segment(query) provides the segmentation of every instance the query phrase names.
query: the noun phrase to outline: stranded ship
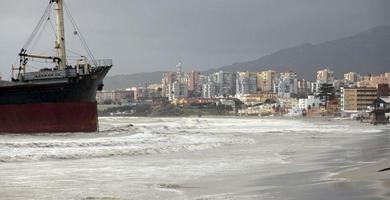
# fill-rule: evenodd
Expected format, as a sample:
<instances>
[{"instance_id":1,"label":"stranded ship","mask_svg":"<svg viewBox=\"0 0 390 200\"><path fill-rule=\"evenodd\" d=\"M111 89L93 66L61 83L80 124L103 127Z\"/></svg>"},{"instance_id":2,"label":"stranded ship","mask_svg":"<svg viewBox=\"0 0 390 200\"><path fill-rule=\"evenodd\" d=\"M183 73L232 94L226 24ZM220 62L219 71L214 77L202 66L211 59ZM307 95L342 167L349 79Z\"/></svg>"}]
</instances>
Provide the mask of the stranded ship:
<instances>
[{"instance_id":1,"label":"stranded ship","mask_svg":"<svg viewBox=\"0 0 390 200\"><path fill-rule=\"evenodd\" d=\"M41 133L76 132L97 132L98 126L96 94L97 90L101 90L103 86L103 79L113 65L111 59L99 60L94 60L91 52L87 46L85 41L80 32L63 0L50 0L44 14L32 34L19 54L19 66L12 65L12 81L0 81L0 133ZM56 36L55 46L54 49L56 53L52 56L48 55L34 54L29 53L29 47L32 39L37 35L45 23L51 22L51 11L55 17L55 26L51 24ZM75 28L74 35L78 35L81 42L92 59L82 56L76 59L75 63L71 64L67 60L65 45L64 14L64 7L67 14L68 14L69 20ZM37 71L32 71L28 66L29 61L42 61L51 65L49 68L42 68Z\"/></svg>"}]
</instances>

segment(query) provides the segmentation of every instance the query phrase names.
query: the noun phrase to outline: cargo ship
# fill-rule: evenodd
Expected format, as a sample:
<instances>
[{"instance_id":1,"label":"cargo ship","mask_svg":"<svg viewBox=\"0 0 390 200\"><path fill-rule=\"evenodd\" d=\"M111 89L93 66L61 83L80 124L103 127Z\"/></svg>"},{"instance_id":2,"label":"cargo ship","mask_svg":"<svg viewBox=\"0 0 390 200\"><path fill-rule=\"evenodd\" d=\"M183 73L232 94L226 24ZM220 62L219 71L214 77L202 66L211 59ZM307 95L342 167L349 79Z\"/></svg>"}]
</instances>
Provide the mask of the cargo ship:
<instances>
[{"instance_id":1,"label":"cargo ship","mask_svg":"<svg viewBox=\"0 0 390 200\"><path fill-rule=\"evenodd\" d=\"M26 43L19 54L19 65L12 65L12 81L0 81L0 134L15 133L20 133L24 134L37 133L82 132L94 132L98 130L98 119L97 112L96 91L103 89L103 80L106 75L113 65L111 59L95 60L74 20L65 4L64 0L50 0L44 14ZM39 32L44 24L51 20L50 15L55 15L55 26L52 26L56 36L54 48L55 52L54 55L50 55L34 54L29 52L31 41ZM75 60L73 64L67 61L67 53L65 46L64 9L75 29L74 34L80 38L81 43L86 49L89 59L85 56L81 56ZM35 71L29 69L29 62L39 60L48 63L49 67L45 67Z\"/></svg>"}]
</instances>

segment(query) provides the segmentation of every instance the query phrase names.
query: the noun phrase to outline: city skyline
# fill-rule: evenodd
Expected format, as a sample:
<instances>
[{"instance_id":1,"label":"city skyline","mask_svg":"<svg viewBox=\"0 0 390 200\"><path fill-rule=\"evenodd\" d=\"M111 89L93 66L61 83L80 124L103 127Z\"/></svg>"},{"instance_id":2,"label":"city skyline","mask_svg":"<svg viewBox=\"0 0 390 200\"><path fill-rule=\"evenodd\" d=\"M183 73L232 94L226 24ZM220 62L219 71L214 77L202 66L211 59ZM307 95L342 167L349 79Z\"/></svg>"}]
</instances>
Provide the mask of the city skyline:
<instances>
[{"instance_id":1,"label":"city skyline","mask_svg":"<svg viewBox=\"0 0 390 200\"><path fill-rule=\"evenodd\" d=\"M160 109L173 109L178 105L193 109L200 109L209 110L218 112L223 111L227 114L246 115L261 115L304 116L309 115L314 116L326 113L337 113L343 116L349 116L358 113L367 113L374 110L374 102L387 100L389 92L390 78L390 72L386 72L376 75L362 75L356 72L348 72L340 79L335 78L333 69L326 68L316 71L316 80L306 80L302 78L295 72L279 72L271 70L256 72L232 72L220 71L206 75L193 71L187 72L183 71L181 62L178 63L176 72L172 71L163 74L160 84L145 85L145 87L134 87L108 91L102 91L97 94L98 103L102 105L110 104L114 107L126 105L133 107L137 105L151 105L148 112L166 113ZM168 103L175 107L167 107ZM121 113L126 115L136 111L129 113Z\"/></svg>"}]
</instances>

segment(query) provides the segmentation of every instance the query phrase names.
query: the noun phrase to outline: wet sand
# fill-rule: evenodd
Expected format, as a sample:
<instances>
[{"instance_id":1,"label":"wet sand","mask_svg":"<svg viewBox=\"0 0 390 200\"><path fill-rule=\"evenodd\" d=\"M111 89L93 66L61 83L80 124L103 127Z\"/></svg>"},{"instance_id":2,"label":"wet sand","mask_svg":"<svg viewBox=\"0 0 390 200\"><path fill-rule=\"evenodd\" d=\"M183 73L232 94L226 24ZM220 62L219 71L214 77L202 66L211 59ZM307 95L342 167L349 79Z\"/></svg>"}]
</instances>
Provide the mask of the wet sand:
<instances>
[{"instance_id":1,"label":"wet sand","mask_svg":"<svg viewBox=\"0 0 390 200\"><path fill-rule=\"evenodd\" d=\"M336 175L331 177L342 182L351 182L349 183L358 182L369 182L376 185L378 187L379 192L378 196L386 199L390 199L390 159L386 158L382 160L377 162L364 164L358 167L345 170Z\"/></svg>"},{"instance_id":2,"label":"wet sand","mask_svg":"<svg viewBox=\"0 0 390 200\"><path fill-rule=\"evenodd\" d=\"M276 175L260 180L265 185L271 185L276 186L276 188L260 191L275 194L272 198L279 199L293 199L308 200L312 199L321 200L333 199L344 200L355 200L359 199L364 200L378 199L383 200L390 199L390 170L380 172L380 170L386 169L390 167L390 133L387 128L384 132L377 134L373 134L372 137L356 143L347 144L343 149L329 152L316 161L321 163L325 166L322 169L302 172Z\"/></svg>"},{"instance_id":3,"label":"wet sand","mask_svg":"<svg viewBox=\"0 0 390 200\"><path fill-rule=\"evenodd\" d=\"M253 169L235 176L216 177L205 178L195 181L182 190L192 198L201 200L206 199L261 199L265 200L272 199L311 200L327 200L331 199L344 200L383 200L390 199L390 168L390 145L390 133L387 127L383 127L384 131L380 133L375 133L357 142L350 143L346 142L340 149L334 150L316 152L307 157L307 155L291 158L290 163L284 164L274 164L257 169ZM236 188L246 188L246 190L239 190ZM215 191L210 193L207 191Z\"/></svg>"}]
</instances>

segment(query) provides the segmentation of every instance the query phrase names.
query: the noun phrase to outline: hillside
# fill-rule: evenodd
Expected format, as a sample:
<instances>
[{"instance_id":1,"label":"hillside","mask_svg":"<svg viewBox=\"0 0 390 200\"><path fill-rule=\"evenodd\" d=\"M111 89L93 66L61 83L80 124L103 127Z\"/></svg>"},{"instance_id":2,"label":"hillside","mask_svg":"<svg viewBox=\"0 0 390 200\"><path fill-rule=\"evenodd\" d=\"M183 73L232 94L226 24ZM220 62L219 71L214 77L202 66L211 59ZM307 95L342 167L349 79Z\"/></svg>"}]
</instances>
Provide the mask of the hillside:
<instances>
[{"instance_id":1,"label":"hillside","mask_svg":"<svg viewBox=\"0 0 390 200\"><path fill-rule=\"evenodd\" d=\"M317 70L326 67L334 70L337 76L341 77L342 74L350 71L354 71L365 74L370 73L380 73L390 69L390 25L383 27L377 27L350 37L340 39L317 44L311 44L307 43L294 47L281 50L253 61L237 63L219 68L218 70L235 71L245 70L254 71L260 71L269 69L273 69L279 71L286 71L290 70L296 72L301 76L308 79L313 79Z\"/></svg>"},{"instance_id":2,"label":"hillside","mask_svg":"<svg viewBox=\"0 0 390 200\"><path fill-rule=\"evenodd\" d=\"M106 90L110 90L118 88L127 88L135 86L143 86L146 84L161 83L162 75L164 72L158 71L160 72L149 72L139 73L127 75L121 75L109 76L104 79L104 89Z\"/></svg>"},{"instance_id":3,"label":"hillside","mask_svg":"<svg viewBox=\"0 0 390 200\"><path fill-rule=\"evenodd\" d=\"M390 26L384 26L371 29L353 36L317 44L306 43L295 47L283 49L274 53L262 57L252 61L235 63L231 65L221 67L217 69L211 69L202 73L207 74L212 72L222 70L235 72L236 71L261 71L271 69L278 71L293 71L297 72L299 76L310 80L314 79L317 70L327 67L334 70L337 77L342 77L342 74L351 71L355 71L363 74L374 73L380 73L390 70ZM138 74L110 76L105 79L105 89L123 88L142 85L146 83L160 83L163 72L159 72L137 73Z\"/></svg>"}]
</instances>

